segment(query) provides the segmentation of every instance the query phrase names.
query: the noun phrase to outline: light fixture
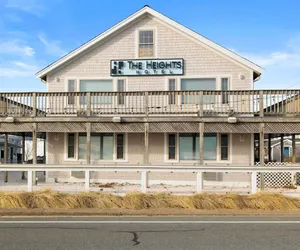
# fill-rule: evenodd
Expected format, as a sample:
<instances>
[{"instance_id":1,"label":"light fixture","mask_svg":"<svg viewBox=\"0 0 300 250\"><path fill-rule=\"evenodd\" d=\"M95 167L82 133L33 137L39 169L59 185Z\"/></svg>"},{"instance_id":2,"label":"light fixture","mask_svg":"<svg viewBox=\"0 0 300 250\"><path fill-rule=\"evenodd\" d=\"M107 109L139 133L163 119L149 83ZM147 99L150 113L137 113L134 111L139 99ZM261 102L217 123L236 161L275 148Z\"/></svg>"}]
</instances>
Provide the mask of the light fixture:
<instances>
[{"instance_id":1,"label":"light fixture","mask_svg":"<svg viewBox=\"0 0 300 250\"><path fill-rule=\"evenodd\" d=\"M228 123L237 123L237 118L235 117L229 117L228 119Z\"/></svg>"},{"instance_id":2,"label":"light fixture","mask_svg":"<svg viewBox=\"0 0 300 250\"><path fill-rule=\"evenodd\" d=\"M112 120L112 122L116 123L120 123L122 119L120 118L122 117L113 117Z\"/></svg>"}]
</instances>

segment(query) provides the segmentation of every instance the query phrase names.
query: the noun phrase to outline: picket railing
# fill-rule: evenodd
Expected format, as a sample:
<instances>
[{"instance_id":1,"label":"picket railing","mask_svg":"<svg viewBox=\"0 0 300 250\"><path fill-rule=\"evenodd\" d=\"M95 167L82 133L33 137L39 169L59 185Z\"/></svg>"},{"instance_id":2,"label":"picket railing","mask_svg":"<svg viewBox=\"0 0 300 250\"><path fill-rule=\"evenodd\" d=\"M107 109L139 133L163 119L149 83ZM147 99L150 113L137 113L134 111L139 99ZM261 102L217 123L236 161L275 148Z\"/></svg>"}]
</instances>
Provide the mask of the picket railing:
<instances>
[{"instance_id":1,"label":"picket railing","mask_svg":"<svg viewBox=\"0 0 300 250\"><path fill-rule=\"evenodd\" d=\"M203 116L220 115L246 115L269 116L300 115L300 103L299 98L300 90L249 90L241 91L233 90L231 91L157 91L135 92L63 92L17 93L0 93L0 116L90 116L129 115L139 116L172 115L176 115L185 114Z\"/></svg>"},{"instance_id":2,"label":"picket railing","mask_svg":"<svg viewBox=\"0 0 300 250\"><path fill-rule=\"evenodd\" d=\"M139 172L140 174L141 192L146 193L149 184L148 174L157 172L182 173L194 173L196 176L195 180L196 186L196 192L204 192L203 181L203 177L204 173L246 173L251 174L251 193L253 194L258 192L257 183L257 179L258 173L284 173L288 172L295 174L300 171L300 165L296 165L283 167L271 167L243 166L237 167L223 166L193 166L185 165L181 166L163 165L139 165L135 166L121 165L89 165L85 164L75 165L62 165L40 164L30 164L26 165L14 164L0 164L0 171L27 171L27 190L32 193L33 189L33 171L81 171L85 172L85 191L89 191L90 187L90 172L129 172L134 173ZM262 186L264 186L262 182Z\"/></svg>"}]
</instances>

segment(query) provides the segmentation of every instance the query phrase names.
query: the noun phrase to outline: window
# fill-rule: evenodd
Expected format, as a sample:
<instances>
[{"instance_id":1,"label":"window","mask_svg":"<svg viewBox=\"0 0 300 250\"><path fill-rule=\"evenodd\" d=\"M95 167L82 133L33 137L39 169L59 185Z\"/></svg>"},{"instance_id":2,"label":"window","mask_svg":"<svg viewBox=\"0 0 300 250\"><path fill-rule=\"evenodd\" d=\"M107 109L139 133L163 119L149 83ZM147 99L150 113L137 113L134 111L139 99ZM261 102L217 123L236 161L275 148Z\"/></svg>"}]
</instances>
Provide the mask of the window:
<instances>
[{"instance_id":1,"label":"window","mask_svg":"<svg viewBox=\"0 0 300 250\"><path fill-rule=\"evenodd\" d=\"M69 135L68 133L68 158L75 158L75 135L74 133L70 133Z\"/></svg>"},{"instance_id":2,"label":"window","mask_svg":"<svg viewBox=\"0 0 300 250\"><path fill-rule=\"evenodd\" d=\"M228 158L228 150L229 152L228 147L229 142L228 138L228 134L221 134L221 160L228 160L229 156Z\"/></svg>"},{"instance_id":3,"label":"window","mask_svg":"<svg viewBox=\"0 0 300 250\"><path fill-rule=\"evenodd\" d=\"M94 160L113 160L113 144L114 146L113 137L114 139L113 134L99 133L92 133L91 136L91 159ZM86 159L86 134L82 133L79 134L78 143L78 154L79 159Z\"/></svg>"},{"instance_id":4,"label":"window","mask_svg":"<svg viewBox=\"0 0 300 250\"><path fill-rule=\"evenodd\" d=\"M199 134L180 134L179 137L179 159L182 160L199 160L200 150L199 143ZM211 134L205 134L204 137L204 159L207 160L216 160L217 158L217 135L213 133Z\"/></svg>"},{"instance_id":5,"label":"window","mask_svg":"<svg viewBox=\"0 0 300 250\"><path fill-rule=\"evenodd\" d=\"M124 159L124 134L117 134L117 159Z\"/></svg>"},{"instance_id":6,"label":"window","mask_svg":"<svg viewBox=\"0 0 300 250\"><path fill-rule=\"evenodd\" d=\"M216 90L216 78L199 78L197 79L181 79L181 90L186 91L203 91ZM194 96L195 95L189 95L185 93L182 97L182 104L195 104L200 103L200 100L198 95ZM214 95L210 95L204 94L203 97L203 103L206 104L211 104L215 103L215 97Z\"/></svg>"},{"instance_id":7,"label":"window","mask_svg":"<svg viewBox=\"0 0 300 250\"><path fill-rule=\"evenodd\" d=\"M176 158L176 134L169 134L168 137L168 159L171 160L177 159Z\"/></svg>"},{"instance_id":8,"label":"window","mask_svg":"<svg viewBox=\"0 0 300 250\"><path fill-rule=\"evenodd\" d=\"M205 134L204 137L204 160L216 160L217 158L217 135L213 133L211 134Z\"/></svg>"},{"instance_id":9,"label":"window","mask_svg":"<svg viewBox=\"0 0 300 250\"><path fill-rule=\"evenodd\" d=\"M229 79L227 78L222 78L221 81L221 90L225 92L222 92L222 104L228 104L228 93L225 91L229 91L228 90L229 85L228 87Z\"/></svg>"},{"instance_id":10,"label":"window","mask_svg":"<svg viewBox=\"0 0 300 250\"><path fill-rule=\"evenodd\" d=\"M4 157L4 151L5 150L1 149L1 159L5 158Z\"/></svg>"},{"instance_id":11,"label":"window","mask_svg":"<svg viewBox=\"0 0 300 250\"><path fill-rule=\"evenodd\" d=\"M108 79L109 80L80 80L80 92L112 92L113 90L113 85L112 80ZM112 102L112 97L108 95L102 95L92 95L91 98L91 103L94 104L111 104ZM80 99L80 104L86 104L86 98L87 97L83 96Z\"/></svg>"},{"instance_id":12,"label":"window","mask_svg":"<svg viewBox=\"0 0 300 250\"><path fill-rule=\"evenodd\" d=\"M72 94L70 94L69 93L68 100L68 105L74 105L75 103L75 98L74 94L71 93L74 92L75 92L76 89L75 84L75 80L68 80L68 92Z\"/></svg>"},{"instance_id":13,"label":"window","mask_svg":"<svg viewBox=\"0 0 300 250\"><path fill-rule=\"evenodd\" d=\"M176 89L176 83L175 79L169 79L168 86L169 91L175 91ZM169 104L176 104L176 100L175 96L176 98L175 92L171 93L169 95Z\"/></svg>"},{"instance_id":14,"label":"window","mask_svg":"<svg viewBox=\"0 0 300 250\"><path fill-rule=\"evenodd\" d=\"M117 91L119 92L123 92L121 93L119 93L118 96L118 104L120 105L124 105L125 103L125 97L123 93L124 92L125 92L125 80L118 80L117 83Z\"/></svg>"},{"instance_id":15,"label":"window","mask_svg":"<svg viewBox=\"0 0 300 250\"><path fill-rule=\"evenodd\" d=\"M139 57L149 57L154 56L154 34L153 30L142 30L144 31L139 31Z\"/></svg>"},{"instance_id":16,"label":"window","mask_svg":"<svg viewBox=\"0 0 300 250\"><path fill-rule=\"evenodd\" d=\"M80 133L78 137L78 158L81 159L86 159L86 148L87 150L86 141L86 134Z\"/></svg>"}]
</instances>

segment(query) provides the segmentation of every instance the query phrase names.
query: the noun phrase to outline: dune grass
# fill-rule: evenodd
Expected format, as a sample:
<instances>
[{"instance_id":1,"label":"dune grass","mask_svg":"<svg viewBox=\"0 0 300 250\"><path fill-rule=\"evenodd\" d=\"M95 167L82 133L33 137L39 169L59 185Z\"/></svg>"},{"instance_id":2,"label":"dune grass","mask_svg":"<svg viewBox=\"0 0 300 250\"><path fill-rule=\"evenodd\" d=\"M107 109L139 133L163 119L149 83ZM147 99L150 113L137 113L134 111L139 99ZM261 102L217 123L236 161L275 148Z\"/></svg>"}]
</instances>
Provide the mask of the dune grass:
<instances>
[{"instance_id":1,"label":"dune grass","mask_svg":"<svg viewBox=\"0 0 300 250\"><path fill-rule=\"evenodd\" d=\"M91 192L74 194L53 192L49 190L28 193L26 192L0 192L0 208L24 208L31 209L36 208L49 209L84 209L89 208L100 209L119 208L139 210L142 209L157 209L166 208L210 210L220 209L239 210L249 209L256 210L274 211L295 210L300 210L300 199L285 196L278 194L271 194L261 193L254 195L239 195L231 194L221 195L204 193L191 196L176 195L172 195L165 193L153 194L131 193L124 196L120 196Z\"/></svg>"}]
</instances>

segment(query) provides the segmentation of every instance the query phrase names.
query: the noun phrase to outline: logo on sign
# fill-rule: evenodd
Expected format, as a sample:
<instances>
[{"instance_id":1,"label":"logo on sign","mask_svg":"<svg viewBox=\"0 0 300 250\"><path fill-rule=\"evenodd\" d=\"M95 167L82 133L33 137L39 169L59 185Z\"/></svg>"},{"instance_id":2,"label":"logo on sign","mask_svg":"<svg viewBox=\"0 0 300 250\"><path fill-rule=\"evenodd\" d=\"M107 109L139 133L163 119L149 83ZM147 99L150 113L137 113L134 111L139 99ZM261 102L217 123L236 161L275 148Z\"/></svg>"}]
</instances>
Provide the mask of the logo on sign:
<instances>
[{"instance_id":1,"label":"logo on sign","mask_svg":"<svg viewBox=\"0 0 300 250\"><path fill-rule=\"evenodd\" d=\"M111 76L135 76L152 75L150 76L157 75L183 75L184 69L184 63L183 59L157 59L153 60L132 60L114 61L116 60L111 61Z\"/></svg>"}]
</instances>

